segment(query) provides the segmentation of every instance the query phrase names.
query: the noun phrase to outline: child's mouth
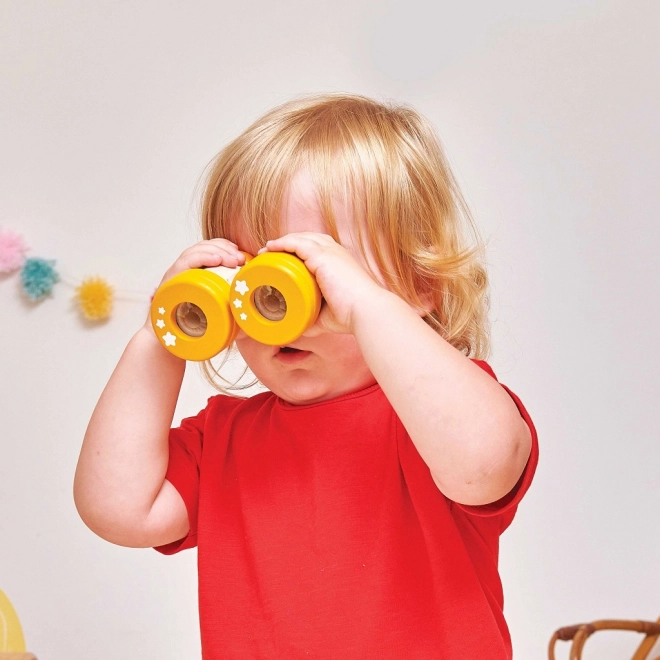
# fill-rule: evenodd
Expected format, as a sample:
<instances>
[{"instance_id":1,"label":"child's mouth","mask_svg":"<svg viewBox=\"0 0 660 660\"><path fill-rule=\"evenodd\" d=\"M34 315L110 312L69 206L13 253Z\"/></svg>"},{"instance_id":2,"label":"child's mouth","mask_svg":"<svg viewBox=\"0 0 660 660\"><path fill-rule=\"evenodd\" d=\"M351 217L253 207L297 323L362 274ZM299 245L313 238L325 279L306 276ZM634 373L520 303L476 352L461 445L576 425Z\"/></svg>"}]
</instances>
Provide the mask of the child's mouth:
<instances>
[{"instance_id":1,"label":"child's mouth","mask_svg":"<svg viewBox=\"0 0 660 660\"><path fill-rule=\"evenodd\" d=\"M297 364L303 361L312 354L310 351L299 349L289 346L281 346L274 356L280 362L284 364L291 365Z\"/></svg>"}]
</instances>

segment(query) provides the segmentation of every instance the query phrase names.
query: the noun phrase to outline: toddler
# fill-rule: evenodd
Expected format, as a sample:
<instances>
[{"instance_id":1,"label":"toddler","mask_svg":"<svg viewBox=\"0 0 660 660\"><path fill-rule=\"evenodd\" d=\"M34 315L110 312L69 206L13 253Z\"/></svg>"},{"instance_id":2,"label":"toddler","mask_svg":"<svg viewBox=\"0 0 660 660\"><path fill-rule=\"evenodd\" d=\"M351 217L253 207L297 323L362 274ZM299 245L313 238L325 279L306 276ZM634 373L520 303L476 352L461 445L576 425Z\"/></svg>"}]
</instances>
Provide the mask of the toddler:
<instances>
[{"instance_id":1,"label":"toddler","mask_svg":"<svg viewBox=\"0 0 660 660\"><path fill-rule=\"evenodd\" d=\"M75 479L75 502L85 523L105 540L128 547L154 547L165 555L198 546L200 636L204 660L314 658L332 660L502 660L512 657L498 568L498 542L532 480L538 453L535 428L518 398L498 381L487 363L486 276L470 238L471 220L433 129L412 109L384 104L364 97L337 94L296 99L265 114L219 154L210 170L203 203L203 241L185 250L164 275L163 281L188 268L243 265L245 252L282 251L297 254L315 277L324 299L315 325L288 346L267 346L240 332L234 344L266 391L245 399L220 393L197 415L170 429L186 363L163 349L148 321L131 339L96 406L83 443Z\"/></svg>"}]
</instances>

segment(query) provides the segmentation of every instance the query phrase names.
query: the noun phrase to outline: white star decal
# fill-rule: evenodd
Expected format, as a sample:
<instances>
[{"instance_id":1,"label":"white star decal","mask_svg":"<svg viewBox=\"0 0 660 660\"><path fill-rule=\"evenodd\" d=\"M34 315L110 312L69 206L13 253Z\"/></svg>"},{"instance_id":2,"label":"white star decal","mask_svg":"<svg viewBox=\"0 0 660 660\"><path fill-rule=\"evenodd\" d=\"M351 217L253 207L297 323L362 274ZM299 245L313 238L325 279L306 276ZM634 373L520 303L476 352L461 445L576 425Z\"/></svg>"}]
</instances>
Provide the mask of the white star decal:
<instances>
[{"instance_id":1,"label":"white star decal","mask_svg":"<svg viewBox=\"0 0 660 660\"><path fill-rule=\"evenodd\" d=\"M234 305L237 309L242 307L242 301L238 299L235 299L233 302Z\"/></svg>"},{"instance_id":2,"label":"white star decal","mask_svg":"<svg viewBox=\"0 0 660 660\"><path fill-rule=\"evenodd\" d=\"M165 322L161 319L160 319L156 321L156 326L161 329L165 327Z\"/></svg>"},{"instance_id":3,"label":"white star decal","mask_svg":"<svg viewBox=\"0 0 660 660\"><path fill-rule=\"evenodd\" d=\"M245 313L241 313L240 315L240 319L244 321L246 321L248 317L247 316Z\"/></svg>"},{"instance_id":4,"label":"white star decal","mask_svg":"<svg viewBox=\"0 0 660 660\"><path fill-rule=\"evenodd\" d=\"M241 295L245 295L246 292L249 291L249 287L247 286L246 281L238 280L235 286L235 290Z\"/></svg>"},{"instance_id":5,"label":"white star decal","mask_svg":"<svg viewBox=\"0 0 660 660\"><path fill-rule=\"evenodd\" d=\"M158 309L158 313L162 315L164 315L166 310L165 309L164 307L159 307Z\"/></svg>"},{"instance_id":6,"label":"white star decal","mask_svg":"<svg viewBox=\"0 0 660 660\"><path fill-rule=\"evenodd\" d=\"M162 338L164 341L166 346L175 346L176 344L176 336L169 332L167 332Z\"/></svg>"}]
</instances>

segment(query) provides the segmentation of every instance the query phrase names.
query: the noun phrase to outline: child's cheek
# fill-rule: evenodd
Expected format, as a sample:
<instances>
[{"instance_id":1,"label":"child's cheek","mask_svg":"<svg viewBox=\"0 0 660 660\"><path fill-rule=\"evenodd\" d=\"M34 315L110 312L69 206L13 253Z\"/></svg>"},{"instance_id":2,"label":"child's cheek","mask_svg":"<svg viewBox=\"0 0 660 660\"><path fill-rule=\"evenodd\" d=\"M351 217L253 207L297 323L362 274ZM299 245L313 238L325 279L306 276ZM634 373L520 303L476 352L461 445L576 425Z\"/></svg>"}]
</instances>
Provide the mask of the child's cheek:
<instances>
[{"instance_id":1,"label":"child's cheek","mask_svg":"<svg viewBox=\"0 0 660 660\"><path fill-rule=\"evenodd\" d=\"M266 360L268 354L272 354L274 349L272 347L261 344L248 336L241 330L235 340L237 349L250 369L255 372L260 370L260 364Z\"/></svg>"}]
</instances>

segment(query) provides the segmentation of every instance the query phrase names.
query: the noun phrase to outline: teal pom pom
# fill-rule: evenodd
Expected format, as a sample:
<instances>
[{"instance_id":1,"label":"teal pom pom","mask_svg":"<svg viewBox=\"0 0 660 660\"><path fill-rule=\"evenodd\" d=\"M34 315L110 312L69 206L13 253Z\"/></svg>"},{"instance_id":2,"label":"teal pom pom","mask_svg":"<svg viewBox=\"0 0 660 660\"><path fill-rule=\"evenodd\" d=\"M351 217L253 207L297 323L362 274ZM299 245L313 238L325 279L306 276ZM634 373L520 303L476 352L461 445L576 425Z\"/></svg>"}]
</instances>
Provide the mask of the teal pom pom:
<instances>
[{"instance_id":1,"label":"teal pom pom","mask_svg":"<svg viewBox=\"0 0 660 660\"><path fill-rule=\"evenodd\" d=\"M58 273L54 269L55 261L38 258L30 258L25 261L20 274L23 290L30 300L36 301L42 298L51 292L54 283L58 281L59 277Z\"/></svg>"}]
</instances>

